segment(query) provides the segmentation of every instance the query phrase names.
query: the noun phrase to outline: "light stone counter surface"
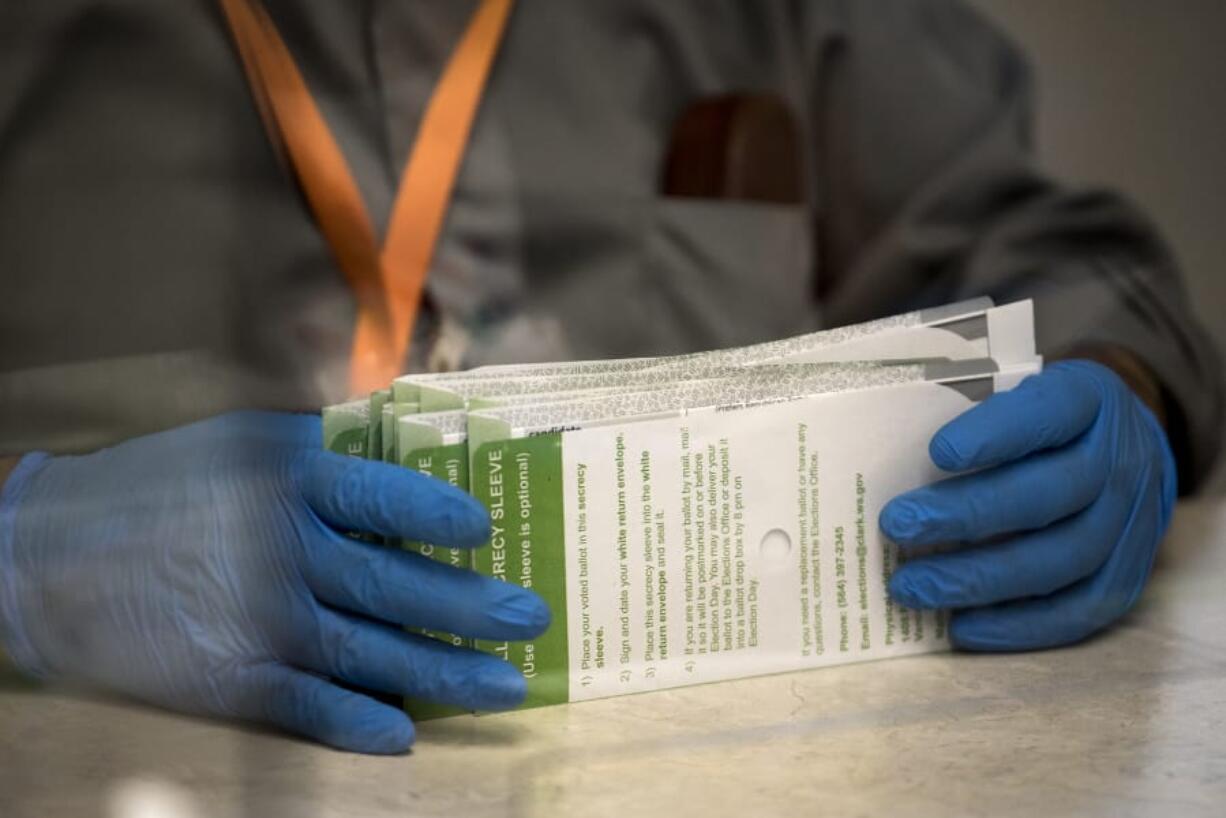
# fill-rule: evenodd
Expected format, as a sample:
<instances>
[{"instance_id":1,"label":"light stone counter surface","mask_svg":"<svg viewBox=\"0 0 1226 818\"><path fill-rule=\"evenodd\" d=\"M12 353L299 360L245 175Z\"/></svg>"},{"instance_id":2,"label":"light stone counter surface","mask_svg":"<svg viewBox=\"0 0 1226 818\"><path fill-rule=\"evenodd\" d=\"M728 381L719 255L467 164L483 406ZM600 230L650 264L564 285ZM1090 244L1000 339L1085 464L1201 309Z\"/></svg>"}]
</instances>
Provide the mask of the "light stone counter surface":
<instances>
[{"instance_id":1,"label":"light stone counter surface","mask_svg":"<svg viewBox=\"0 0 1226 818\"><path fill-rule=\"evenodd\" d=\"M1137 611L1108 635L1069 650L1014 656L940 655L859 665L492 717L451 719L422 725L413 755L374 759L335 752L292 739L169 715L129 705L0 683L0 816L107 816L176 818L226 816L619 816L985 815L1226 816L1226 504L1205 502L1181 507L1160 569Z\"/></svg>"}]
</instances>

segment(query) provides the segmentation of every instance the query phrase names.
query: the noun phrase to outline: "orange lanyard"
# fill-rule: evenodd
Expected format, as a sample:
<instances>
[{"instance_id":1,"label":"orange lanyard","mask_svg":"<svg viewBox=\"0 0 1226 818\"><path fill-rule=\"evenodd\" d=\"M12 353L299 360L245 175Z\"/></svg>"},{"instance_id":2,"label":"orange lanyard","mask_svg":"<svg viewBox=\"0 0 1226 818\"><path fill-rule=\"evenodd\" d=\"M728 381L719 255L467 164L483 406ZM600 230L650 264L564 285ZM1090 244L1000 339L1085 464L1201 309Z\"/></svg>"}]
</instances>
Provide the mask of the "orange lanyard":
<instances>
[{"instance_id":1,"label":"orange lanyard","mask_svg":"<svg viewBox=\"0 0 1226 818\"><path fill-rule=\"evenodd\" d=\"M505 33L514 0L483 0L452 55L429 102L394 203L384 244L379 247L371 220L352 173L290 53L259 0L220 0L260 111L273 141L291 163L316 221L354 293L357 304L357 318L350 363L350 389L355 395L386 387L400 371L407 354L423 290L475 118L495 58Z\"/></svg>"}]
</instances>

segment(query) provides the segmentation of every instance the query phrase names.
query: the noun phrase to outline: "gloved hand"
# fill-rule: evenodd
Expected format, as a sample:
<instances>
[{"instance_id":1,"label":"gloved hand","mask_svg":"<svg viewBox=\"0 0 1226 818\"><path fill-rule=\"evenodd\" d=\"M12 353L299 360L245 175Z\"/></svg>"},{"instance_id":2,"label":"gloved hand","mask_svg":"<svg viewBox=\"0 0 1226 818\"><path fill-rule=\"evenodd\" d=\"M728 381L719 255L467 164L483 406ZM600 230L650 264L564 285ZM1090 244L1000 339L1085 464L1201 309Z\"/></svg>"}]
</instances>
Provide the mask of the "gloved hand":
<instances>
[{"instance_id":1,"label":"gloved hand","mask_svg":"<svg viewBox=\"0 0 1226 818\"><path fill-rule=\"evenodd\" d=\"M1055 363L1009 392L995 395L946 425L931 440L930 454L937 467L952 472L974 471L901 495L886 505L879 519L883 532L906 551L947 542L961 544L961 550L918 557L899 566L889 585L891 596L906 607L955 610L949 630L953 644L966 649L996 651L1036 649L1080 641L1114 621L1132 607L1147 582L1158 546L1170 520L1176 497L1176 466L1164 431L1150 412L1111 370L1085 360Z\"/></svg>"},{"instance_id":2,"label":"gloved hand","mask_svg":"<svg viewBox=\"0 0 1226 818\"><path fill-rule=\"evenodd\" d=\"M414 740L413 724L401 710L343 689L323 677L337 678L361 687L483 710L513 707L525 696L525 682L517 669L497 658L404 632L407 625L496 640L528 639L546 630L550 616L546 603L529 591L394 548L357 541L337 532L358 531L426 541L445 547L474 547L488 539L488 516L476 500L442 482L401 468L322 452L318 417L242 412L142 438L85 457L26 456L0 494L0 645L18 665L37 675L78 679L176 710L266 722L344 749L376 753L404 752Z\"/></svg>"}]
</instances>

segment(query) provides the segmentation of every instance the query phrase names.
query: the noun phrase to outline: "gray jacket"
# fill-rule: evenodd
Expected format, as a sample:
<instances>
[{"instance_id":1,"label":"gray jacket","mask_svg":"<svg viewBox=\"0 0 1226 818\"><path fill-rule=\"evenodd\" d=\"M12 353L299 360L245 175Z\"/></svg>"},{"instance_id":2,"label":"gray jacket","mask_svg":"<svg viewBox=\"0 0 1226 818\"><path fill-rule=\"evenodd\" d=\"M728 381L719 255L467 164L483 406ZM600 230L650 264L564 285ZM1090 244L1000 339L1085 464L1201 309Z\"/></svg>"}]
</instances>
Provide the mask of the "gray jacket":
<instances>
[{"instance_id":1,"label":"gray jacket","mask_svg":"<svg viewBox=\"0 0 1226 818\"><path fill-rule=\"evenodd\" d=\"M1084 343L1120 344L1142 358L1163 381L1185 490L1203 478L1217 450L1223 394L1211 345L1193 317L1171 255L1140 212L1110 193L1063 188L1041 175L1031 154L1032 92L1026 65L1014 48L964 6L951 0L520 0L476 127L429 284L429 305L415 349L425 350L443 315L469 339L464 363L664 354L742 344L977 295L1036 298L1041 347L1050 354ZM0 7L0 452L84 450L240 406L309 411L342 396L354 305L293 180L270 146L214 0L43 0ZM383 222L432 84L474 5L473 0L266 0L352 164L375 221ZM785 101L799 127L802 198L795 204L671 196L659 181L675 124L697 102L732 92L767 92Z\"/></svg>"}]
</instances>

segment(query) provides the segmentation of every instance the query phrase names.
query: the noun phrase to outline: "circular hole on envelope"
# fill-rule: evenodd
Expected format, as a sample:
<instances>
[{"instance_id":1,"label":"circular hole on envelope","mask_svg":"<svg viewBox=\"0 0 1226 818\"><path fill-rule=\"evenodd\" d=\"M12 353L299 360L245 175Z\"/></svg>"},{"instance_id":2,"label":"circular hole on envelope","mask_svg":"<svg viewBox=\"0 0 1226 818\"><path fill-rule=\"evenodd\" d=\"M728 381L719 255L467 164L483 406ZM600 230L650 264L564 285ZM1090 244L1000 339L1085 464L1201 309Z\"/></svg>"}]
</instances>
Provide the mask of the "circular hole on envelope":
<instances>
[{"instance_id":1,"label":"circular hole on envelope","mask_svg":"<svg viewBox=\"0 0 1226 818\"><path fill-rule=\"evenodd\" d=\"M767 569L784 567L789 564L789 558L792 548L792 538L785 530L776 528L769 531L762 538L760 545L760 555L763 568Z\"/></svg>"}]
</instances>

